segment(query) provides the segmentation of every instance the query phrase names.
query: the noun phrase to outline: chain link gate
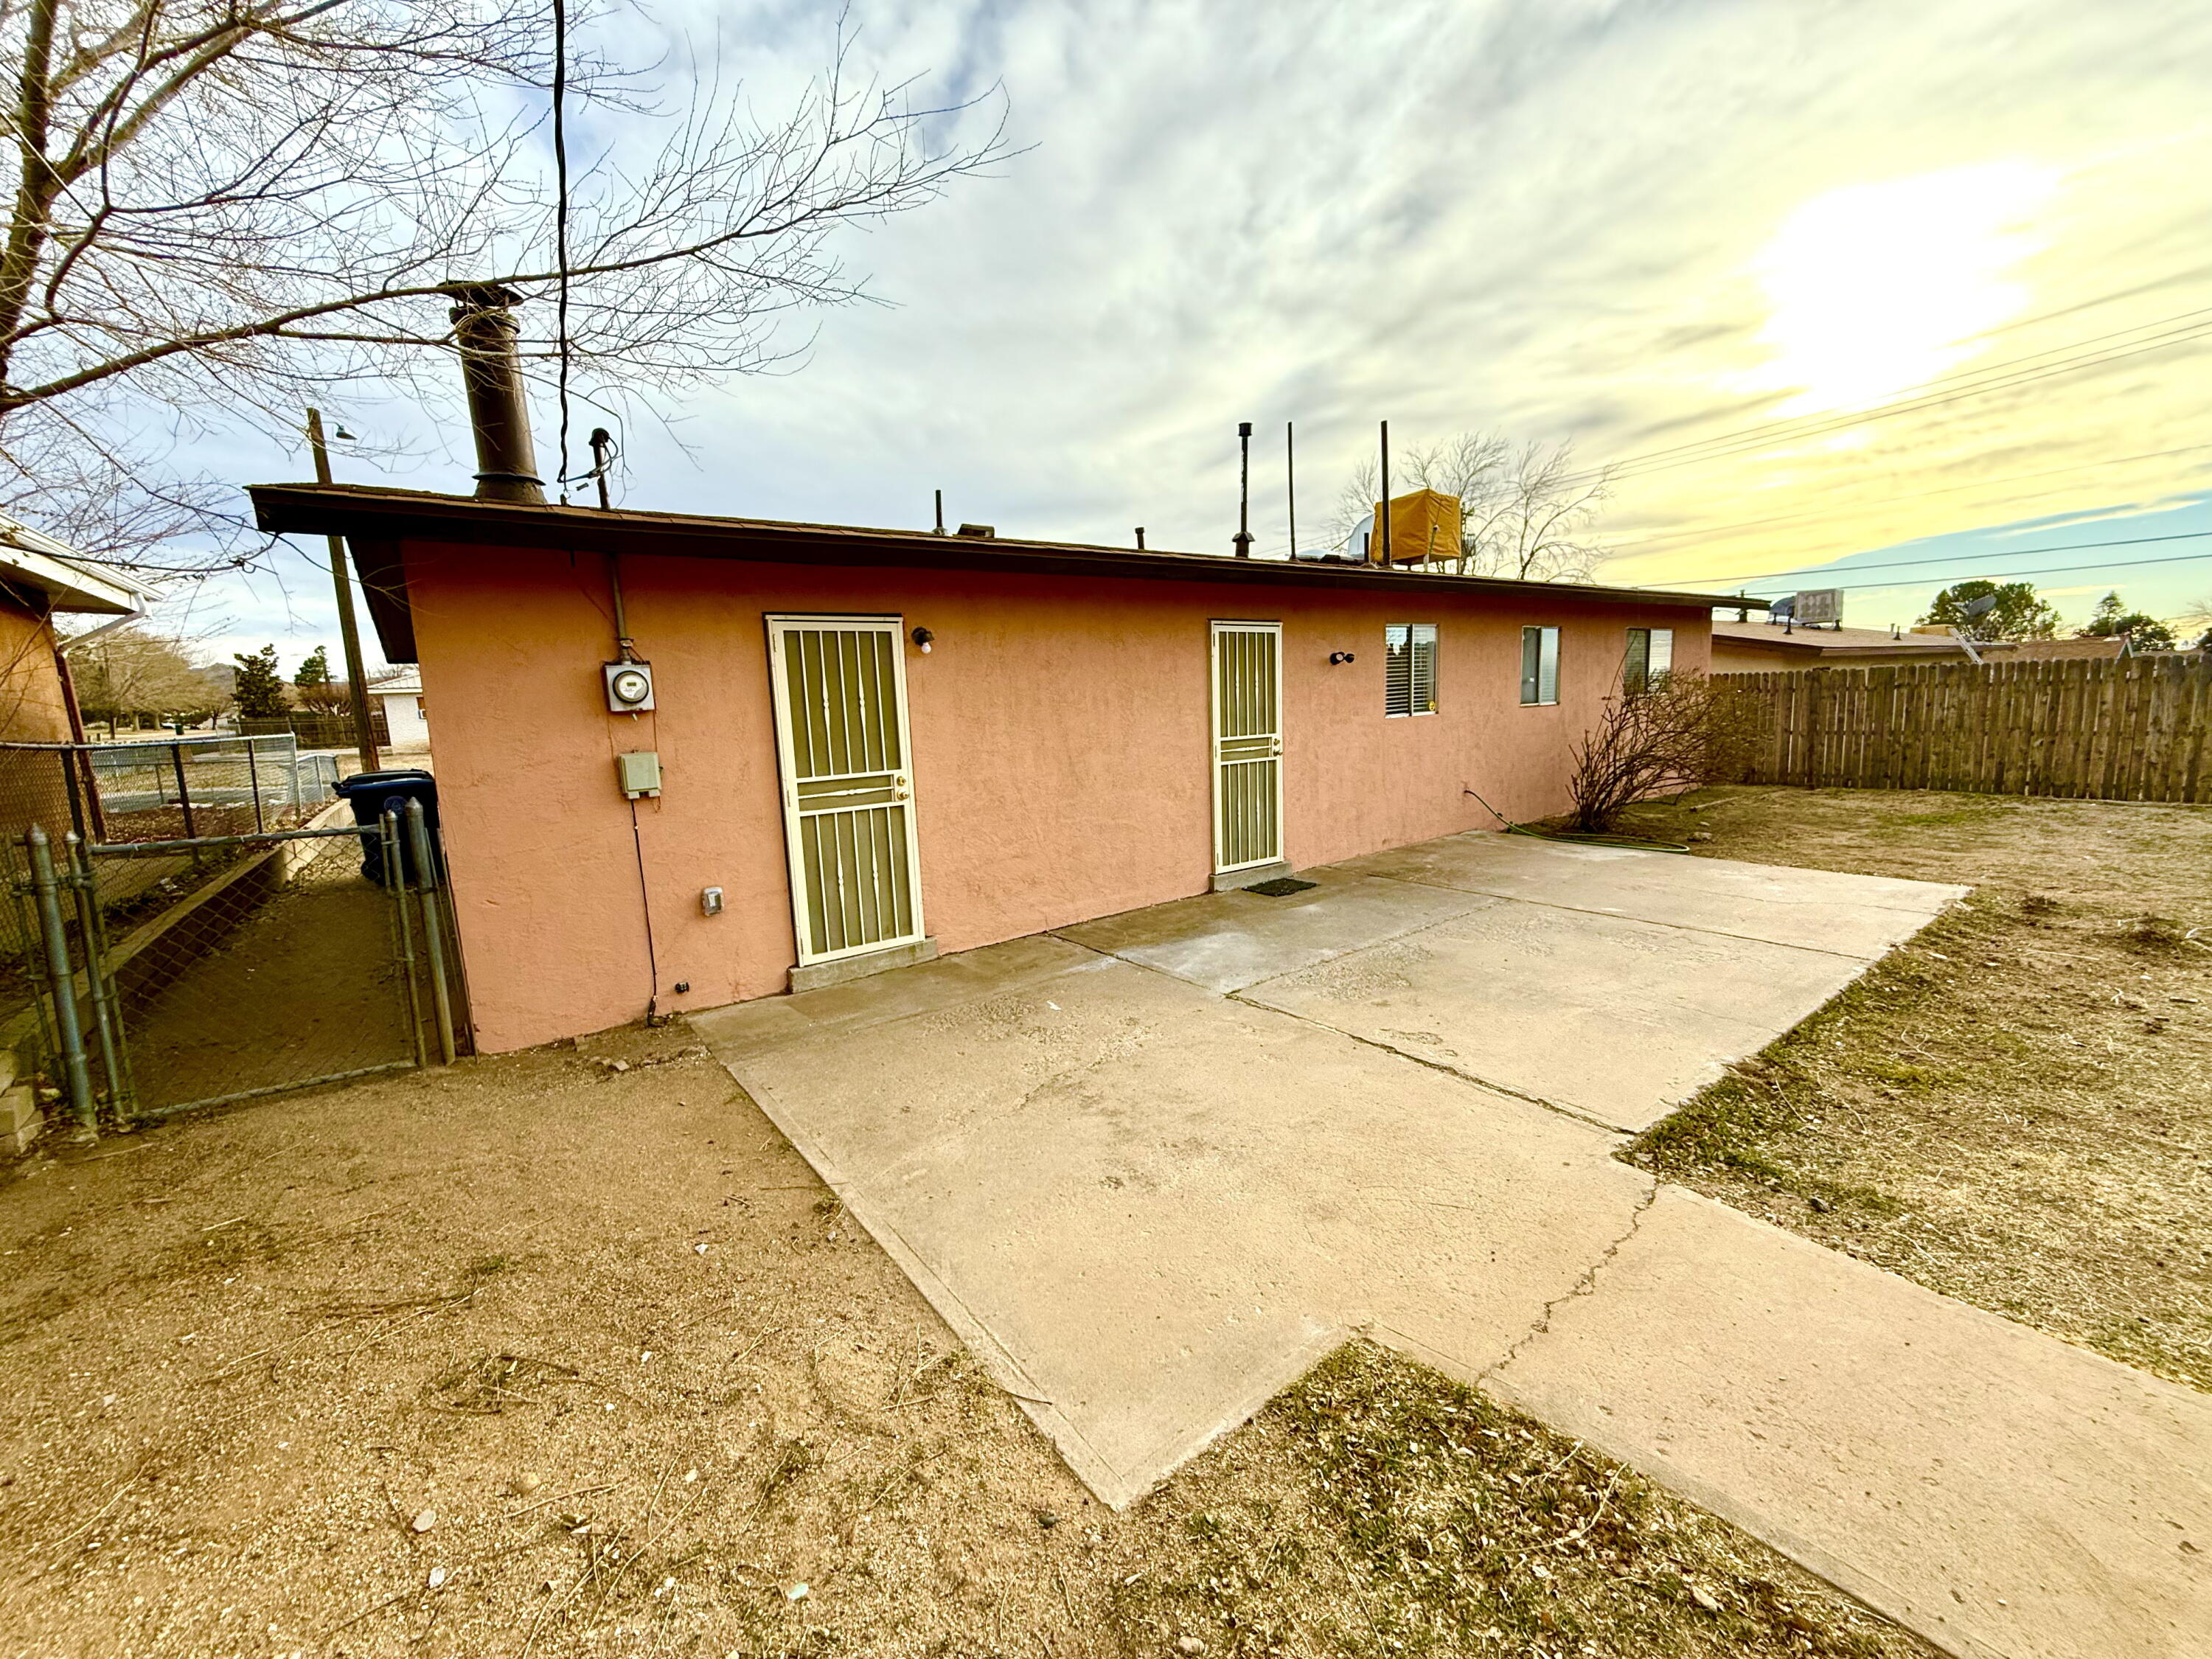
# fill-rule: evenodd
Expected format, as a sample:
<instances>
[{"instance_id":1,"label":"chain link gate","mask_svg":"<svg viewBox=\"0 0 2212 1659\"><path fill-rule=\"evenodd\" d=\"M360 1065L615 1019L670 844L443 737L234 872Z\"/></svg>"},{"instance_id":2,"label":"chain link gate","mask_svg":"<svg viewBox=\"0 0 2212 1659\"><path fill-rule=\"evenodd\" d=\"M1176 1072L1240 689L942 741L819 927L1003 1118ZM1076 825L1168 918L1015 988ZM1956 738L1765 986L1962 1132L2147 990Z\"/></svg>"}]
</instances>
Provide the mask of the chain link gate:
<instances>
[{"instance_id":1,"label":"chain link gate","mask_svg":"<svg viewBox=\"0 0 2212 1659\"><path fill-rule=\"evenodd\" d=\"M191 1109L401 1069L451 1062L466 1039L465 998L440 841L418 802L375 823L131 842L84 842L72 830L58 843L35 825L22 838L27 875L15 884L25 940L35 940L38 1038L46 1072L82 1132L94 1133L100 1119L127 1125Z\"/></svg>"}]
</instances>

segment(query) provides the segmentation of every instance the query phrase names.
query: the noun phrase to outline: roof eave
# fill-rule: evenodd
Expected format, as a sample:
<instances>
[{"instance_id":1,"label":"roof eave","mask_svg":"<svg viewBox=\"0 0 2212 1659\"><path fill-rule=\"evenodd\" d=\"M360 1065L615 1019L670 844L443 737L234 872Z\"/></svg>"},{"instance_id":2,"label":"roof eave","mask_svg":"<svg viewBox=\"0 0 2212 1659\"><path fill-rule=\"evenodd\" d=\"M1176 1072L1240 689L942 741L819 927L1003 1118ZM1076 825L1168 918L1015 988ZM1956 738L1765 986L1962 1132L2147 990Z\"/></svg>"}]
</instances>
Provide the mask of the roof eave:
<instances>
[{"instance_id":1,"label":"roof eave","mask_svg":"<svg viewBox=\"0 0 2212 1659\"><path fill-rule=\"evenodd\" d=\"M1036 574L1078 574L1135 579L1258 582L1301 586L1427 587L1561 594L1595 603L1711 609L1747 604L1735 596L1449 575L1316 562L1237 561L1224 556L1036 541L945 536L933 532L480 501L469 498L342 485L268 484L250 487L259 527L269 532L335 534L382 542L459 539L506 545L880 568L984 569Z\"/></svg>"}]
</instances>

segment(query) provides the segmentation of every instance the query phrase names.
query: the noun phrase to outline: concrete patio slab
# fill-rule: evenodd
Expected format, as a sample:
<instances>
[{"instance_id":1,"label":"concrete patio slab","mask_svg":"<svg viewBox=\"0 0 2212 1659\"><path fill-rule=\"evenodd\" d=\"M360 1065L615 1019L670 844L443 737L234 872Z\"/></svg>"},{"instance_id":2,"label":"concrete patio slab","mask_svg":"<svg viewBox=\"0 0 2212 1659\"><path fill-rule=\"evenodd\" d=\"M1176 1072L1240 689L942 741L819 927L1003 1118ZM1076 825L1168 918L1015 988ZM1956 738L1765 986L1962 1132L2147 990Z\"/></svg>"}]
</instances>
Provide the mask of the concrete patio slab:
<instances>
[{"instance_id":1,"label":"concrete patio slab","mask_svg":"<svg viewBox=\"0 0 2212 1659\"><path fill-rule=\"evenodd\" d=\"M1488 1391L1643 1469L1753 1532L1886 1613L1961 1652L2089 1659L2212 1653L2212 1399L2066 1345L1769 1226L1704 1197L1668 1187L1586 1291L1553 1311L1541 1334L1483 1380Z\"/></svg>"},{"instance_id":2,"label":"concrete patio slab","mask_svg":"<svg viewBox=\"0 0 2212 1659\"><path fill-rule=\"evenodd\" d=\"M1555 1114L1481 1091L1305 1023L1229 1002L1164 975L1095 956L1042 981L1012 957L1002 987L973 981L974 1000L878 1024L826 1022L816 1036L755 1048L732 1041L742 1023L704 1015L696 1023L739 1080L1104 1498L1122 1504L1248 1413L1356 1327L1381 1320L1420 1327L1427 1308L1448 1304L1466 1351L1498 1358L1630 1225L1651 1183L1629 1167L1589 1155L1591 1132Z\"/></svg>"},{"instance_id":3,"label":"concrete patio slab","mask_svg":"<svg viewBox=\"0 0 2212 1659\"><path fill-rule=\"evenodd\" d=\"M1084 929L1133 959L1034 938L823 991L693 1017L717 1054L1104 1500L1127 1504L1353 1330L1366 1330L1584 1437L1735 1521L1954 1653L2022 1659L2177 1659L2204 1654L2212 1614L2212 1401L1913 1285L1650 1178L1613 1158L1614 1135L1454 1073L1506 1073L1566 1095L1611 1123L1634 1123L1723 1060L1755 1048L1865 965L1863 955L1761 938L1759 880L1680 859L1587 880L1592 860L1528 861L1517 847L1484 875L1462 837L1402 855L1405 868L1526 888L1431 921L1370 868L1324 872L1325 899L1288 914L1234 894ZM1936 915L1954 891L1875 883L1867 908L1900 919ZM1554 901L1596 896L1652 914L1629 917ZM1317 926L1340 890L1347 949ZM1299 966L1224 996L1248 971L1286 960Z\"/></svg>"},{"instance_id":4,"label":"concrete patio slab","mask_svg":"<svg viewBox=\"0 0 2212 1659\"><path fill-rule=\"evenodd\" d=\"M1720 1074L1728 1062L1753 1052L1814 1011L1865 969L1863 959L1705 931L1524 902L1503 902L1317 966L1248 987L1239 995L1459 1073L1469 1079L1548 1103L1610 1127L1634 1131L1656 1121Z\"/></svg>"},{"instance_id":5,"label":"concrete patio slab","mask_svg":"<svg viewBox=\"0 0 2212 1659\"><path fill-rule=\"evenodd\" d=\"M1273 898L1241 890L1152 907L1057 931L1059 936L1224 993L1336 957L1498 902L1483 895L1322 870L1309 872L1310 890Z\"/></svg>"},{"instance_id":6,"label":"concrete patio slab","mask_svg":"<svg viewBox=\"0 0 2212 1659\"><path fill-rule=\"evenodd\" d=\"M1374 854L1335 866L1338 872L1516 898L1872 959L1902 941L1968 890L1959 886L1818 870L1787 868L1628 848L1567 844L1525 836L1477 832Z\"/></svg>"}]
</instances>

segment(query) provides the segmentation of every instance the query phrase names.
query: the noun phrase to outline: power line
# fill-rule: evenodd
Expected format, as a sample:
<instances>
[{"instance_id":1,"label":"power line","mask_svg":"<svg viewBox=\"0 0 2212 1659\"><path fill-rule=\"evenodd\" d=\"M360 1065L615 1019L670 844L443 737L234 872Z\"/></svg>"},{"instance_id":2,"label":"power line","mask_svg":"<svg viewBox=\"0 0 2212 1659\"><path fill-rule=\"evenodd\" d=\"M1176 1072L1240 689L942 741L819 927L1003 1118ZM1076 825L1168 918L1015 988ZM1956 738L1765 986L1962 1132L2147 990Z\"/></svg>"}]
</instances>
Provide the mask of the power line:
<instances>
[{"instance_id":1,"label":"power line","mask_svg":"<svg viewBox=\"0 0 2212 1659\"><path fill-rule=\"evenodd\" d=\"M2196 339L2212 331L2212 311L2201 309L2115 333L2128 334L2154 328L2166 330L2164 335L2101 352L2079 352L2079 349L2106 336L1994 365L1966 375L1928 383L1931 390L1861 410L1775 422L1632 457L1625 461L1571 475L1572 483L1604 475L1613 479L1631 478L1818 436L2035 380ZM2040 361L2069 350L2079 355L2048 363ZM2206 319L2176 327L2191 319Z\"/></svg>"},{"instance_id":2,"label":"power line","mask_svg":"<svg viewBox=\"0 0 2212 1659\"><path fill-rule=\"evenodd\" d=\"M2212 449L2212 444L2202 444L2154 452L2147 452L2063 467L2040 470L1887 497L1864 504L1863 511L1960 491L1996 488L2016 483ZM1636 550L1656 541L1721 536L1735 532L1803 520L1834 517L1836 507L1824 507L1718 526L1693 526L1677 530L1656 532L1639 541L1627 544L1603 554L1606 559L1637 557Z\"/></svg>"},{"instance_id":3,"label":"power line","mask_svg":"<svg viewBox=\"0 0 2212 1659\"><path fill-rule=\"evenodd\" d=\"M1897 568L1929 564L1944 564L1995 558L2007 558L2112 547L2212 538L2212 531L2207 531L2041 547L2013 549L1990 552L1939 556L1907 561L1849 567L1834 574L1851 574L1868 570ZM1796 576L1826 574L1834 569L1834 562L1755 575L1686 576L1675 581L1717 581L1746 583L1776 580ZM1673 584L1663 578L1635 584L1639 586L1666 587Z\"/></svg>"},{"instance_id":4,"label":"power line","mask_svg":"<svg viewBox=\"0 0 2212 1659\"><path fill-rule=\"evenodd\" d=\"M2212 559L2211 552L2126 561L2108 561L2094 564L2002 572L1998 574L2013 579L2130 568L2179 562L2192 562ZM1838 592L1951 585L1937 578L1834 585ZM1725 593L1713 595L1716 608L1724 608L1738 596Z\"/></svg>"},{"instance_id":5,"label":"power line","mask_svg":"<svg viewBox=\"0 0 2212 1659\"><path fill-rule=\"evenodd\" d=\"M559 464L556 477L564 500L568 473L570 421L569 386L571 356L568 322L570 290L568 234L568 174L565 134L565 100L567 70L565 0L550 0L554 33L551 88L552 137L556 174L556 234L557 270L556 325L558 348Z\"/></svg>"}]
</instances>

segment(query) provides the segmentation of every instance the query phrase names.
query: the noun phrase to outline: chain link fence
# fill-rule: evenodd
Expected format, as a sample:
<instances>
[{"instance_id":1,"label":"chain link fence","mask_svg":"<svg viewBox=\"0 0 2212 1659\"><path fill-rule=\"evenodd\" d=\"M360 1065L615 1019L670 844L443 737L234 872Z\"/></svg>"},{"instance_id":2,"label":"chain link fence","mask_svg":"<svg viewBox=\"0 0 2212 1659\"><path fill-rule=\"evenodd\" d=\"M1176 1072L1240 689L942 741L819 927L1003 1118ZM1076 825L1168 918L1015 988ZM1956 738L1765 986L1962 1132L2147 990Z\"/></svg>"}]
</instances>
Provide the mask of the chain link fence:
<instances>
[{"instance_id":1,"label":"chain link fence","mask_svg":"<svg viewBox=\"0 0 2212 1659\"><path fill-rule=\"evenodd\" d=\"M379 822L137 841L88 841L68 830L58 839L34 824L11 849L22 874L10 883L18 951L11 987L24 1002L0 1036L22 1069L40 1072L49 1098L88 1132L102 1119L127 1123L185 1109L394 1069L451 1060L465 1041L465 993L436 833L416 807Z\"/></svg>"}]
</instances>

